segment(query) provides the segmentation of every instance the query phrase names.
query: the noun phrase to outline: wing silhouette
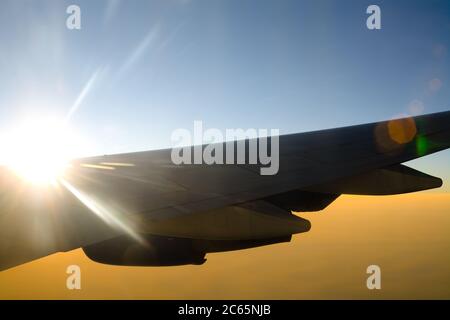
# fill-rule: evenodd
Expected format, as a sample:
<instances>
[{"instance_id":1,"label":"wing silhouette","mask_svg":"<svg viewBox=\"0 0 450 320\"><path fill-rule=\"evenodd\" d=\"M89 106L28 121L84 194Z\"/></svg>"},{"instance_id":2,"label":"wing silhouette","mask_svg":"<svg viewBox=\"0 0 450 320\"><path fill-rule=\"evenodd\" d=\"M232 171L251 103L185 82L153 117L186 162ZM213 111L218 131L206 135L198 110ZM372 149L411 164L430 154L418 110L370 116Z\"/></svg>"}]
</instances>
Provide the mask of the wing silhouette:
<instances>
[{"instance_id":1,"label":"wing silhouette","mask_svg":"<svg viewBox=\"0 0 450 320\"><path fill-rule=\"evenodd\" d=\"M292 211L320 211L343 194L361 194L384 195L411 192L440 187L442 180L406 167L401 163L447 149L450 145L450 111L439 113L327 130L279 136L279 172L275 175L260 175L262 164L208 165L176 165L171 162L171 149L94 157L74 160L57 187L37 188L22 182L6 168L0 168L0 271L53 253L81 248L94 260L105 263L135 265L173 265L187 263L202 263L206 253L289 241L291 234L309 231L309 222L292 214Z\"/></svg>"}]
</instances>

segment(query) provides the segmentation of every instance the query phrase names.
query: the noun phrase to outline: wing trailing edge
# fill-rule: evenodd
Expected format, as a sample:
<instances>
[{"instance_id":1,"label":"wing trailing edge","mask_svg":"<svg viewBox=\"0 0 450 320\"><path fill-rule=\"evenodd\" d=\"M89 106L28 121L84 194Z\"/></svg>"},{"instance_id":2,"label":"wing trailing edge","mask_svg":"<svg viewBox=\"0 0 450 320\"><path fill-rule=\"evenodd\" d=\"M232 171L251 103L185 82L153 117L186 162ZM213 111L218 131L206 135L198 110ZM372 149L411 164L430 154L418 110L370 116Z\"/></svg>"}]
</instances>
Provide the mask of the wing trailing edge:
<instances>
[{"instance_id":1,"label":"wing trailing edge","mask_svg":"<svg viewBox=\"0 0 450 320\"><path fill-rule=\"evenodd\" d=\"M329 183L309 188L309 191L328 193L350 194L359 195L391 195L409 193L442 187L442 179L432 176L406 166L400 164L370 171L353 177L342 179Z\"/></svg>"}]
</instances>

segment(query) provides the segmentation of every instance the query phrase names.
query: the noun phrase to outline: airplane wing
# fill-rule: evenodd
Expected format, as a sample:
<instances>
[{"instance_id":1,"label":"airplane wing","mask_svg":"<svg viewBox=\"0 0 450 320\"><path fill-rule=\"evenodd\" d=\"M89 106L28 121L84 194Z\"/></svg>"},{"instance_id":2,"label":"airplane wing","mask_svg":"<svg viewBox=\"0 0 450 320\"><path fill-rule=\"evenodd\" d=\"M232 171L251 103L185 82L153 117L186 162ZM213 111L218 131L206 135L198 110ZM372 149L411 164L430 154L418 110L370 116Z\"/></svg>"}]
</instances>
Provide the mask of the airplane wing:
<instances>
[{"instance_id":1,"label":"airplane wing","mask_svg":"<svg viewBox=\"0 0 450 320\"><path fill-rule=\"evenodd\" d=\"M5 168L0 168L0 271L53 253L82 248L91 259L102 262L120 264L126 254L138 244L139 249L130 263L138 265L148 265L150 247L163 249L158 251L160 265L172 264L173 256L167 257L169 263L161 257L161 251L182 248L180 261L191 261L182 254L195 251L193 263L202 263L204 253L225 250L230 250L288 240L291 234L309 230L309 224L306 220L293 216L290 211L320 211L342 194L367 194L378 195L403 193L441 187L442 180L406 167L401 163L447 149L450 145L450 111L439 113L334 129L279 136L279 172L275 175L260 175L261 164L213 164L176 165L171 161L171 149L94 157L75 160L56 186L37 188L26 184ZM224 150L229 145L236 142L223 143Z\"/></svg>"}]
</instances>

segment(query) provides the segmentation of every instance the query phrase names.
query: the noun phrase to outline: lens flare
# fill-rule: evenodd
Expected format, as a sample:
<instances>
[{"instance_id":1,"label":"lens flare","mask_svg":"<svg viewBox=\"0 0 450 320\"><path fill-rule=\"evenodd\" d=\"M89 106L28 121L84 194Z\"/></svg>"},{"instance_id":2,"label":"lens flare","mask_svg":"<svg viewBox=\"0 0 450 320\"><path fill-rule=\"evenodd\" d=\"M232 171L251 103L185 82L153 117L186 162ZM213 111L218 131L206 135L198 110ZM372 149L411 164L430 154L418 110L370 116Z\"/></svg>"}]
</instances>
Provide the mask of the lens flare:
<instances>
[{"instance_id":1,"label":"lens flare","mask_svg":"<svg viewBox=\"0 0 450 320\"><path fill-rule=\"evenodd\" d=\"M422 156L426 155L428 150L428 141L426 137L422 136L418 136L416 140L416 143L417 155Z\"/></svg>"},{"instance_id":2,"label":"lens flare","mask_svg":"<svg viewBox=\"0 0 450 320\"><path fill-rule=\"evenodd\" d=\"M415 122L413 118L409 117L405 118L399 119L394 119L388 122L388 130L390 138L394 141L399 144L405 144L411 142L417 134L417 130Z\"/></svg>"}]
</instances>

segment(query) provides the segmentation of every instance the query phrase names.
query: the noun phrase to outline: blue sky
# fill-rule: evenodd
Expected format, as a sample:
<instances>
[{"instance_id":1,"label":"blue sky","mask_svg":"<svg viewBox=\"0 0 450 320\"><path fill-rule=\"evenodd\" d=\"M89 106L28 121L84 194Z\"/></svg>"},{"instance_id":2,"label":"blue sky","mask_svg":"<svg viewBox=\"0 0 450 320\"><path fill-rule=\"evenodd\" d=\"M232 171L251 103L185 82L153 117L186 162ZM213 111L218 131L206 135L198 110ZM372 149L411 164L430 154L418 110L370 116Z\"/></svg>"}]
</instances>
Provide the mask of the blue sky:
<instances>
[{"instance_id":1,"label":"blue sky","mask_svg":"<svg viewBox=\"0 0 450 320\"><path fill-rule=\"evenodd\" d=\"M205 127L226 128L279 128L282 134L328 128L387 119L400 114L431 113L450 109L450 1L359 1L191 0L97 0L93 1L29 0L2 0L0 4L0 126L5 126L28 114L54 114L65 116L72 108L71 124L86 136L99 154L153 149L171 146L170 135L176 128L192 128L194 120L203 120ZM444 167L449 178L450 156L448 152L415 162L416 167L441 174ZM65 25L67 15L64 10L71 4L80 5L82 13L82 30L68 30ZM373 31L366 28L366 8L371 4L380 5L382 17L382 29Z\"/></svg>"}]
</instances>

